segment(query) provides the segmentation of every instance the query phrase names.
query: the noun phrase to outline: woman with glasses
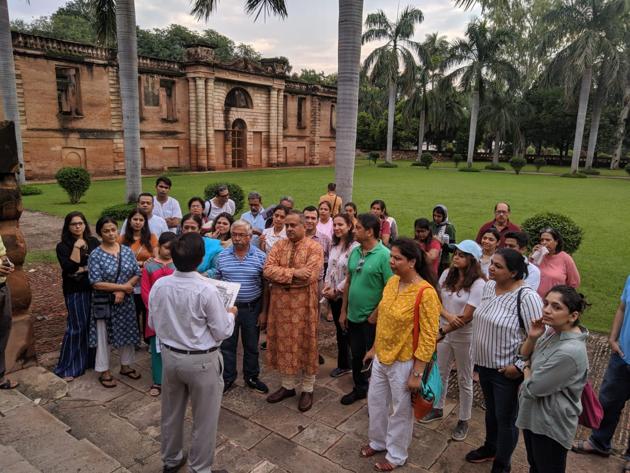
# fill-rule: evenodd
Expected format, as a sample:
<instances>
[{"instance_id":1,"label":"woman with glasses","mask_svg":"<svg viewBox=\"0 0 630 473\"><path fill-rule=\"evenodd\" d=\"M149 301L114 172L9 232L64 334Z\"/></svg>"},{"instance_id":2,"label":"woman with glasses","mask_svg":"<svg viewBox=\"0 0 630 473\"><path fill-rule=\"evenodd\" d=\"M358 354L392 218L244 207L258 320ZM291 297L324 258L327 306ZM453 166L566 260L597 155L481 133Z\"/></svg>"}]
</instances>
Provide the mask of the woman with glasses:
<instances>
[{"instance_id":1,"label":"woman with glasses","mask_svg":"<svg viewBox=\"0 0 630 473\"><path fill-rule=\"evenodd\" d=\"M94 351L89 349L88 342L92 287L88 277L88 255L99 246L99 240L92 236L88 223L84 215L80 212L75 211L66 215L61 234L61 239L56 248L57 257L62 270L62 285L65 302L68 313L66 330L62 344L58 363L54 371L56 375L63 378L67 381L71 381L76 377L83 375L86 369L94 367Z\"/></svg>"},{"instance_id":2,"label":"woman with glasses","mask_svg":"<svg viewBox=\"0 0 630 473\"><path fill-rule=\"evenodd\" d=\"M564 242L560 233L556 230L552 228L544 228L540 233L539 240L539 244L535 245L531 253L530 260L540 269L540 282L537 292L543 298L553 286L560 285L566 285L577 289L580 285L580 275L574 261L570 255L564 251Z\"/></svg>"},{"instance_id":3,"label":"woman with glasses","mask_svg":"<svg viewBox=\"0 0 630 473\"><path fill-rule=\"evenodd\" d=\"M212 223L204 213L205 201L200 197L192 197L188 202L188 209L191 214L200 216L202 220L202 225L201 232L202 236L211 231L213 221Z\"/></svg>"}]
</instances>

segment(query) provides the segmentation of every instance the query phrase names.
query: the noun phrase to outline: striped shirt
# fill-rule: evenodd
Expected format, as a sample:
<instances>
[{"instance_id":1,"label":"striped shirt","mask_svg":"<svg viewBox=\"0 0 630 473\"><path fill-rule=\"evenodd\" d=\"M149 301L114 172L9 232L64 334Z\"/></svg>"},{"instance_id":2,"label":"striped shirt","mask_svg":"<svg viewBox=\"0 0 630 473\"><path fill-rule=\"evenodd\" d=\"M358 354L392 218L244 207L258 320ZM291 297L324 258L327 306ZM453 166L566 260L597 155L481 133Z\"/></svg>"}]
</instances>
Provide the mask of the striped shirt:
<instances>
[{"instance_id":1,"label":"striped shirt","mask_svg":"<svg viewBox=\"0 0 630 473\"><path fill-rule=\"evenodd\" d=\"M261 297L263 290L263 279L262 275L266 258L266 254L251 244L250 243L248 254L241 260L236 254L233 246L226 249L218 256L215 278L221 280L240 283L241 287L238 294L236 303L247 303L252 302Z\"/></svg>"},{"instance_id":2,"label":"striped shirt","mask_svg":"<svg viewBox=\"0 0 630 473\"><path fill-rule=\"evenodd\" d=\"M492 369L499 369L516 363L518 350L527 336L520 327L518 319L517 302L518 291L522 289L521 298L521 316L527 330L529 330L532 321L542 317L543 302L536 292L528 286L524 285L512 291L499 295L495 292L496 282L491 280L485 286L480 304L474 312L473 323L473 346L475 357L475 364Z\"/></svg>"}]
</instances>

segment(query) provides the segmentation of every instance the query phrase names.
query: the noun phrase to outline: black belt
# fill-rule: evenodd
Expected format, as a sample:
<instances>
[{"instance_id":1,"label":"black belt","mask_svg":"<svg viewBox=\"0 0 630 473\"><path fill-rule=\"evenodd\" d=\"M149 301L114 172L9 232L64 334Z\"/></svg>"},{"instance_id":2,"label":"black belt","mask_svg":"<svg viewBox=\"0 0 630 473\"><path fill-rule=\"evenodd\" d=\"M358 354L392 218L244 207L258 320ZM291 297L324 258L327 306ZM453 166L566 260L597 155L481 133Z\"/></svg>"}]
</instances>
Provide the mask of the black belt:
<instances>
[{"instance_id":1,"label":"black belt","mask_svg":"<svg viewBox=\"0 0 630 473\"><path fill-rule=\"evenodd\" d=\"M0 282L0 289L5 287L6 286L6 282L2 282L1 284Z\"/></svg>"},{"instance_id":2,"label":"black belt","mask_svg":"<svg viewBox=\"0 0 630 473\"><path fill-rule=\"evenodd\" d=\"M235 302L235 306L238 308L239 307L246 307L250 308L254 307L259 303L261 298L260 297L250 302Z\"/></svg>"},{"instance_id":3,"label":"black belt","mask_svg":"<svg viewBox=\"0 0 630 473\"><path fill-rule=\"evenodd\" d=\"M191 355L207 354L215 351L219 348L218 346L210 348L206 350L185 350L173 347L170 346L162 342L162 346L176 353Z\"/></svg>"}]
</instances>

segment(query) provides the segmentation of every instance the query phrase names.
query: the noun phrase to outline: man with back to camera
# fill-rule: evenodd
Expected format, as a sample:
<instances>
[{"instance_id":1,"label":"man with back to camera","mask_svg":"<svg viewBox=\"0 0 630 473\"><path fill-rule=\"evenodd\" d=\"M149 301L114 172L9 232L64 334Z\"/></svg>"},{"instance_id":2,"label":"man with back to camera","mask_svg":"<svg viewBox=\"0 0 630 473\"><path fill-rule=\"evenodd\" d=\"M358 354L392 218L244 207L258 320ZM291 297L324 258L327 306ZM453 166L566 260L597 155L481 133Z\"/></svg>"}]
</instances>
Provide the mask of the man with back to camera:
<instances>
[{"instance_id":1,"label":"man with back to camera","mask_svg":"<svg viewBox=\"0 0 630 473\"><path fill-rule=\"evenodd\" d=\"M231 336L234 328L237 310L234 306L226 310L216 288L195 270L204 257L204 239L197 233L187 233L173 241L171 248L172 259L177 271L160 279L153 286L149 295L149 324L155 331L160 341L163 364L163 374L161 400L161 454L165 473L175 473L187 461L182 449L184 419L189 396L192 404L193 431L188 463L189 471L197 473L210 473L216 442L217 427L221 404L224 383L222 375L223 369L222 355L218 349L222 341Z\"/></svg>"}]
</instances>

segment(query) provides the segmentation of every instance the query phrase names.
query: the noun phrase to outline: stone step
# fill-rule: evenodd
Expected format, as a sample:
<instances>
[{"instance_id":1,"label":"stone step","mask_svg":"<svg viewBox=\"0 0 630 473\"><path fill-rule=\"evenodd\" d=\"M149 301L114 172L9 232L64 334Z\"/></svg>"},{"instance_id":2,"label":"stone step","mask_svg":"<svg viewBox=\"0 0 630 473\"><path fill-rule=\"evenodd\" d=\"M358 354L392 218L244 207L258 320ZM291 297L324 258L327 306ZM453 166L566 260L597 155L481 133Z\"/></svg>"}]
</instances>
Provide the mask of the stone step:
<instances>
[{"instance_id":1,"label":"stone step","mask_svg":"<svg viewBox=\"0 0 630 473\"><path fill-rule=\"evenodd\" d=\"M0 445L0 471L4 471L14 473L41 473L41 471L33 466L12 447L8 446Z\"/></svg>"}]
</instances>

